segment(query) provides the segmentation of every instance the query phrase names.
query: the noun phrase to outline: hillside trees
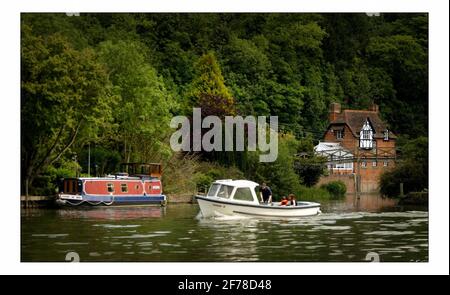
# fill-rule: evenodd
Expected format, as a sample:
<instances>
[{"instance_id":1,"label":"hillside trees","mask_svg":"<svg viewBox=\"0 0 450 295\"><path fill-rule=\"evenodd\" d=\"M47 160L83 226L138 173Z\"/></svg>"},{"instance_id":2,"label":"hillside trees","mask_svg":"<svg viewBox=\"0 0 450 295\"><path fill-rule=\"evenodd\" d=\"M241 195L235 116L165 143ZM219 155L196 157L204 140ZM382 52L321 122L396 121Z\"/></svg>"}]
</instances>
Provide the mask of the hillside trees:
<instances>
[{"instance_id":1,"label":"hillside trees","mask_svg":"<svg viewBox=\"0 0 450 295\"><path fill-rule=\"evenodd\" d=\"M21 140L22 176L26 193L36 176L50 165L54 164L69 151L76 141L81 141L86 134L96 134L102 128L108 128L107 123L111 120L113 101L110 86L104 66L98 61L95 53L91 49L75 50L64 36L57 33L47 36L34 36L32 27L24 24L22 28L21 71Z\"/></svg>"},{"instance_id":2,"label":"hillside trees","mask_svg":"<svg viewBox=\"0 0 450 295\"><path fill-rule=\"evenodd\" d=\"M152 66L146 63L141 44L134 42L117 41L119 42L106 41L99 45L99 58L107 67L110 81L113 85L113 91L117 99L117 104L113 110L114 122L117 126L117 130L112 139L118 142L121 148L124 161L159 161L170 156L171 151L167 143L167 139L169 135L169 124L171 117L171 111L176 105L166 90L163 82Z\"/></svg>"},{"instance_id":3,"label":"hillside trees","mask_svg":"<svg viewBox=\"0 0 450 295\"><path fill-rule=\"evenodd\" d=\"M413 140L428 134L428 14L386 14L370 17L364 14L212 14L82 14L70 17L65 14L22 14L21 140L22 177L29 182L38 175L54 168L68 171L77 165L72 158L76 152L84 173L87 169L87 147L91 146L91 153L101 174L116 171L118 161L170 161L174 156L168 144L170 118L175 115L191 115L193 107L202 107L203 116L214 114L219 116L232 115L278 116L280 130L300 140L308 136L314 143L321 138L327 123L327 113L330 102L341 102L344 108L365 108L373 101L380 105L381 116L388 122L392 131ZM236 165L249 177L253 154L245 152L217 155L202 153L203 159L226 166ZM270 169L261 169L260 178L269 178ZM288 160L299 163L296 158Z\"/></svg>"}]
</instances>

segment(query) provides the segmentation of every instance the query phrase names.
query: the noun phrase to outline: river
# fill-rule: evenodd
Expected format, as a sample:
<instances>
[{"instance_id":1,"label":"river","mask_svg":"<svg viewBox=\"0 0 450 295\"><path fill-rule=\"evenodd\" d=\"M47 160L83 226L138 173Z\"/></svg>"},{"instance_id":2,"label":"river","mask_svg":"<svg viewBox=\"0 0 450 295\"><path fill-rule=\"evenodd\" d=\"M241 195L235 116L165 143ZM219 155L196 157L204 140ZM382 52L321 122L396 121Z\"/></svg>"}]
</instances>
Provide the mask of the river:
<instances>
[{"instance_id":1,"label":"river","mask_svg":"<svg viewBox=\"0 0 450 295\"><path fill-rule=\"evenodd\" d=\"M342 262L372 261L389 262L428 262L428 213L426 208L415 208L398 206L395 201L372 195L364 195L358 200L352 195L348 195L344 200L322 202L322 215L297 219L264 219L225 217L210 219L200 218L198 204L170 204L166 207L129 207L78 209L22 209L21 220L21 258L22 262L55 261L69 261L68 253L74 252L80 261L125 261L129 262L152 261L183 261L203 262L254 261Z\"/></svg>"}]
</instances>

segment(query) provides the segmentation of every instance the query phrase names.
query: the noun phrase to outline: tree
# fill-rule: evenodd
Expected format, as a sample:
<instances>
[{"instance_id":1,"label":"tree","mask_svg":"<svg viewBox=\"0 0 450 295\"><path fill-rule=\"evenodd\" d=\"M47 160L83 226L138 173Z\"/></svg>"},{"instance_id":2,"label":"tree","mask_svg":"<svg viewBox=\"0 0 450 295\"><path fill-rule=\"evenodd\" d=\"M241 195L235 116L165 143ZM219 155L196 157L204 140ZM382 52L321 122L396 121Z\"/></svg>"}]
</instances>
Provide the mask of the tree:
<instances>
[{"instance_id":1,"label":"tree","mask_svg":"<svg viewBox=\"0 0 450 295\"><path fill-rule=\"evenodd\" d=\"M195 66L196 75L189 87L187 98L188 105L186 107L186 111L188 114L192 112L192 107L202 107L206 105L207 109L209 104L216 104L216 102L220 102L219 106L215 105L214 109L218 112L213 115L223 116L226 115L231 115L235 113L235 104L234 99L226 86L218 63L214 54L211 52L201 56ZM215 98L210 100L209 98Z\"/></svg>"},{"instance_id":2,"label":"tree","mask_svg":"<svg viewBox=\"0 0 450 295\"><path fill-rule=\"evenodd\" d=\"M99 44L99 52L100 60L106 64L110 79L114 87L114 92L118 98L117 106L114 110L114 119L119 128L113 140L117 140L122 147L123 157L127 162L134 161L160 161L170 156L171 151L167 143L170 129L169 124L171 117L171 111L175 106L165 87L163 82L152 66L146 63L141 49L142 45L136 42L127 42L121 41L115 42L107 41Z\"/></svg>"},{"instance_id":3,"label":"tree","mask_svg":"<svg viewBox=\"0 0 450 295\"><path fill-rule=\"evenodd\" d=\"M310 187L316 184L325 171L325 164L326 158L316 155L314 151L314 147L312 139L310 137L301 139L297 147L297 153L295 158L294 167L295 171L298 175L302 183L307 186Z\"/></svg>"},{"instance_id":4,"label":"tree","mask_svg":"<svg viewBox=\"0 0 450 295\"><path fill-rule=\"evenodd\" d=\"M30 25L22 24L21 73L21 140L22 178L24 183L25 194L37 175L47 167L61 159L69 150L77 139L88 129L94 134L111 119L111 107L114 103L110 94L109 83L105 69L98 61L93 51L89 49L75 50L67 40L59 34L53 34L46 37L35 35Z\"/></svg>"},{"instance_id":5,"label":"tree","mask_svg":"<svg viewBox=\"0 0 450 295\"><path fill-rule=\"evenodd\" d=\"M400 193L400 183L404 184L404 193L421 191L428 188L428 138L424 137L419 137L412 140L406 140L406 142L400 146L401 158L396 167L391 170L386 172L381 176L380 183L380 192L385 195L392 197L397 197Z\"/></svg>"},{"instance_id":6,"label":"tree","mask_svg":"<svg viewBox=\"0 0 450 295\"><path fill-rule=\"evenodd\" d=\"M259 152L248 152L249 156L249 162L246 174L248 178L260 183L265 182L270 186L274 194L274 199L276 200L280 199L284 194L286 196L291 193L296 194L300 189L300 182L298 176L295 172L294 167L294 155L296 152L298 142L292 134L280 134L279 137L278 156L275 162L267 163L259 163Z\"/></svg>"}]
</instances>

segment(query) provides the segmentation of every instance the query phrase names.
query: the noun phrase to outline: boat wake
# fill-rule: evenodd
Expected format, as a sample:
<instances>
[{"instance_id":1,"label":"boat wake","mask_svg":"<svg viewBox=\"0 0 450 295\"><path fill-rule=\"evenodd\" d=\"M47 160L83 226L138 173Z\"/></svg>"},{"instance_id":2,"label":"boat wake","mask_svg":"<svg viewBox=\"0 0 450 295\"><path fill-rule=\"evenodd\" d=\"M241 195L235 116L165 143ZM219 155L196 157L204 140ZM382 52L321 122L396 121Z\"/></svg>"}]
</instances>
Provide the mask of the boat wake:
<instances>
[{"instance_id":1,"label":"boat wake","mask_svg":"<svg viewBox=\"0 0 450 295\"><path fill-rule=\"evenodd\" d=\"M217 213L216 211L214 216L206 217L204 217L200 211L196 216L195 219L200 220L209 220L226 221L245 220L247 220L251 218L251 217L239 215L225 215L218 212Z\"/></svg>"}]
</instances>

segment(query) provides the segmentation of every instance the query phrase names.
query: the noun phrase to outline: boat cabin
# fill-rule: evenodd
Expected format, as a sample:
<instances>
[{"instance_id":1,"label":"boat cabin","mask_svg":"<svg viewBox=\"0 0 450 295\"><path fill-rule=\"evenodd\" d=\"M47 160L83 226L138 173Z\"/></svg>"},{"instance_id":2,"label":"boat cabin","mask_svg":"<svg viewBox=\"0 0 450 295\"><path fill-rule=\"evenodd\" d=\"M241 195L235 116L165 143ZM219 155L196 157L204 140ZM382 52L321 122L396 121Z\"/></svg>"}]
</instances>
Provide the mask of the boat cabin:
<instances>
[{"instance_id":1,"label":"boat cabin","mask_svg":"<svg viewBox=\"0 0 450 295\"><path fill-rule=\"evenodd\" d=\"M91 177L69 178L62 179L59 185L59 192L63 194L71 195L109 196L111 195L120 196L150 196L162 194L162 184L160 179L162 172L161 165L156 163L125 163L120 166L127 172L120 172L102 177Z\"/></svg>"},{"instance_id":2,"label":"boat cabin","mask_svg":"<svg viewBox=\"0 0 450 295\"><path fill-rule=\"evenodd\" d=\"M234 180L229 179L225 180L218 180L213 183L210 188L207 194L207 197L220 198L232 200L240 202L253 203L259 205L259 199L256 192L258 191L259 184L255 182L246 180Z\"/></svg>"}]
</instances>

